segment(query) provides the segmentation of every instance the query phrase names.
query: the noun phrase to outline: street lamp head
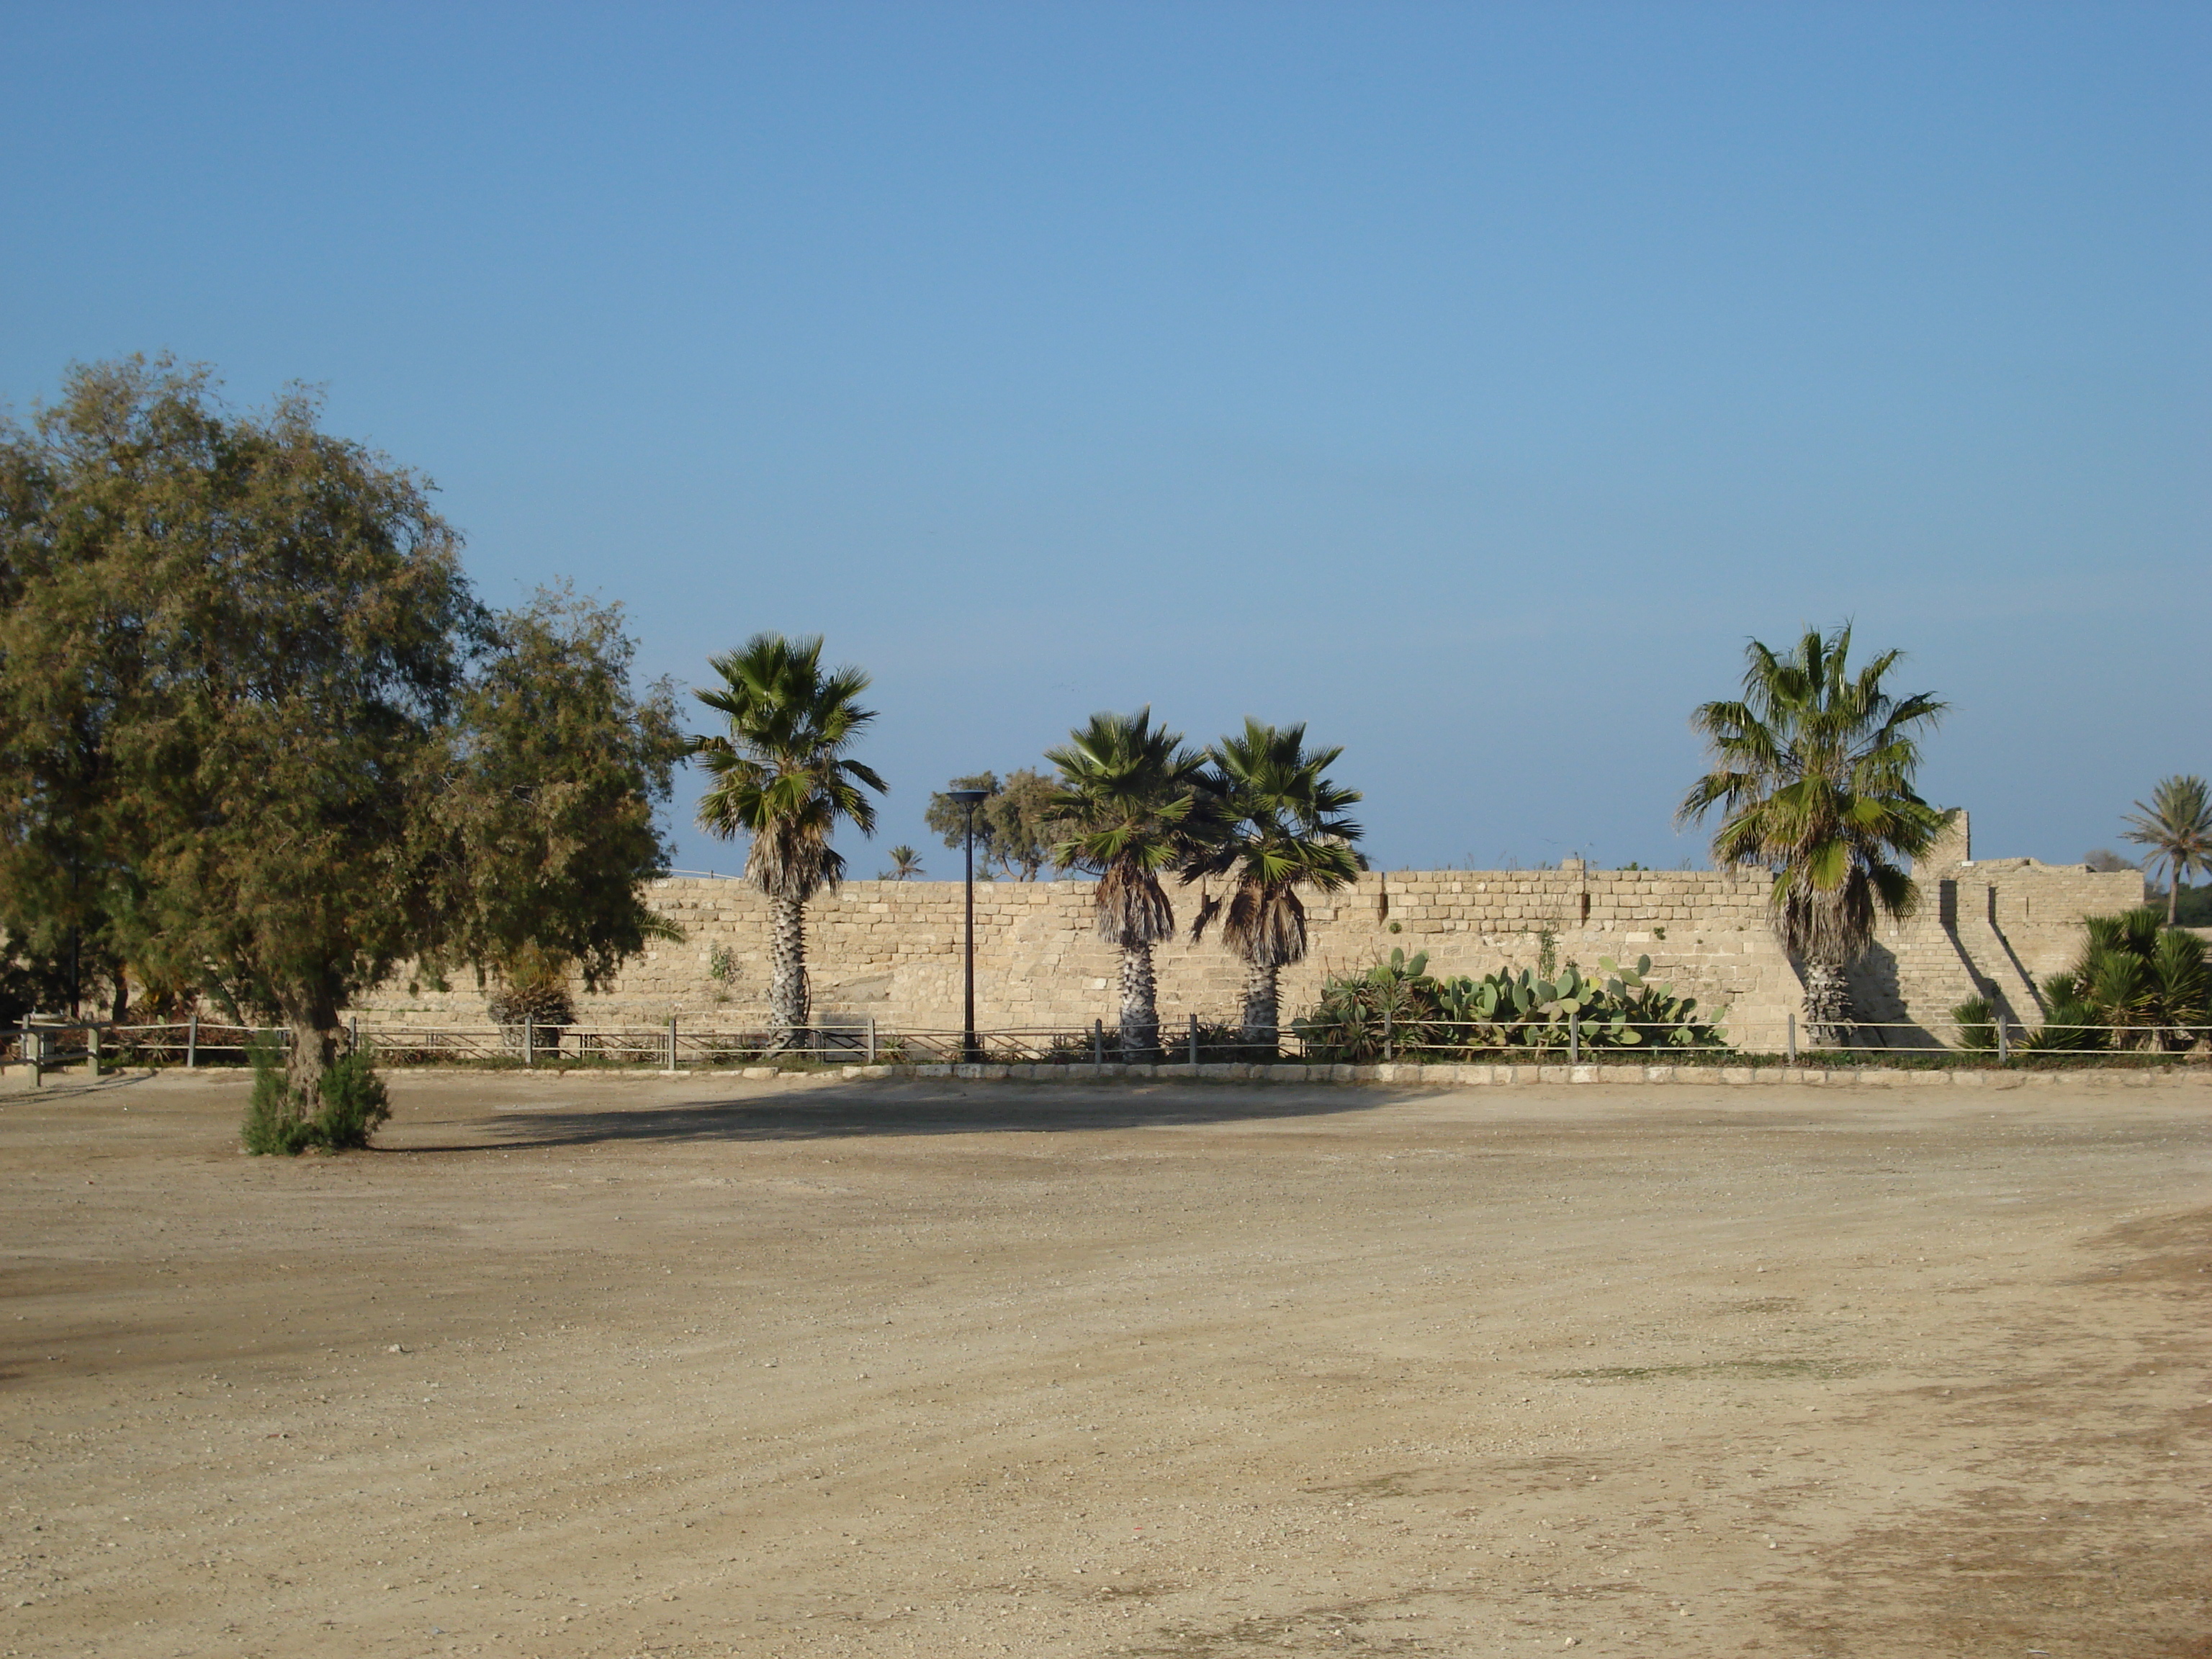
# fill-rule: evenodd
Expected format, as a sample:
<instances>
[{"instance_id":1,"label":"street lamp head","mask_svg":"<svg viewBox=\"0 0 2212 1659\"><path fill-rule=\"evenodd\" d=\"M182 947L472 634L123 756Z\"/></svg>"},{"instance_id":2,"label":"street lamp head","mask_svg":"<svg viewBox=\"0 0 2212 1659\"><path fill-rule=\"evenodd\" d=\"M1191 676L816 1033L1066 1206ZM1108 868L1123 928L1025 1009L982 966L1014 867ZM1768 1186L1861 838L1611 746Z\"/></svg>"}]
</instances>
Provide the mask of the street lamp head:
<instances>
[{"instance_id":1,"label":"street lamp head","mask_svg":"<svg viewBox=\"0 0 2212 1659\"><path fill-rule=\"evenodd\" d=\"M988 799L988 791L979 789L955 789L947 792L952 800L966 807L972 807Z\"/></svg>"}]
</instances>

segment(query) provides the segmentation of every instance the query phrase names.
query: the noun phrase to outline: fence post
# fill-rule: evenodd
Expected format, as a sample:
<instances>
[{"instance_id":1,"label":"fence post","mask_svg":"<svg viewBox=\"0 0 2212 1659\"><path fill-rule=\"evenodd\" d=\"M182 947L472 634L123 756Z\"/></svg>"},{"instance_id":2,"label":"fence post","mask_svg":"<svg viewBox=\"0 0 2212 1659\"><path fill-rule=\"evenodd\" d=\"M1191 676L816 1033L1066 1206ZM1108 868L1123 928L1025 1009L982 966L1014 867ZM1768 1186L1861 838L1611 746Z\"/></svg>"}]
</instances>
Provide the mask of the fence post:
<instances>
[{"instance_id":1,"label":"fence post","mask_svg":"<svg viewBox=\"0 0 2212 1659\"><path fill-rule=\"evenodd\" d=\"M188 1024L185 1062L185 1069L193 1069L196 1066L198 1018L196 1011L188 1017Z\"/></svg>"},{"instance_id":2,"label":"fence post","mask_svg":"<svg viewBox=\"0 0 2212 1659\"><path fill-rule=\"evenodd\" d=\"M1786 1034L1785 1054L1788 1062L1794 1066L1798 1058L1796 1017L1794 1010L1786 1013Z\"/></svg>"},{"instance_id":3,"label":"fence post","mask_svg":"<svg viewBox=\"0 0 2212 1659\"><path fill-rule=\"evenodd\" d=\"M867 1064L872 1066L876 1063L878 1052L877 1025L875 1016L868 1016L866 1019L866 1056Z\"/></svg>"},{"instance_id":4,"label":"fence post","mask_svg":"<svg viewBox=\"0 0 2212 1659\"><path fill-rule=\"evenodd\" d=\"M29 1027L27 1024L23 1036L23 1049L30 1067L32 1085L34 1089L42 1087L45 1057L45 1036L43 1031Z\"/></svg>"},{"instance_id":5,"label":"fence post","mask_svg":"<svg viewBox=\"0 0 2212 1659\"><path fill-rule=\"evenodd\" d=\"M1200 1052L1198 1017L1194 1011L1188 1017L1188 1062L1194 1069L1198 1066Z\"/></svg>"},{"instance_id":6,"label":"fence post","mask_svg":"<svg viewBox=\"0 0 2212 1659\"><path fill-rule=\"evenodd\" d=\"M667 1070L672 1074L677 1069L678 1020L676 1016L672 1015L669 1018L666 1040L667 1048Z\"/></svg>"},{"instance_id":7,"label":"fence post","mask_svg":"<svg viewBox=\"0 0 2212 1659\"><path fill-rule=\"evenodd\" d=\"M1103 1019L1095 1018L1092 1035L1093 1066L1103 1065Z\"/></svg>"},{"instance_id":8,"label":"fence post","mask_svg":"<svg viewBox=\"0 0 2212 1659\"><path fill-rule=\"evenodd\" d=\"M534 1015L526 1012L523 1036L523 1056L526 1068L534 1066Z\"/></svg>"},{"instance_id":9,"label":"fence post","mask_svg":"<svg viewBox=\"0 0 2212 1659\"><path fill-rule=\"evenodd\" d=\"M1571 1064L1579 1064L1579 1038L1578 1012L1571 1012L1569 1023L1570 1031L1570 1055Z\"/></svg>"},{"instance_id":10,"label":"fence post","mask_svg":"<svg viewBox=\"0 0 2212 1659\"><path fill-rule=\"evenodd\" d=\"M100 1078L101 1059L99 1029L96 1025L87 1027L88 1072L93 1079Z\"/></svg>"},{"instance_id":11,"label":"fence post","mask_svg":"<svg viewBox=\"0 0 2212 1659\"><path fill-rule=\"evenodd\" d=\"M2009 1063L2009 1041L2008 1021L2003 1012L1999 1012L1995 1018L1996 1052L1998 1062L2001 1066Z\"/></svg>"},{"instance_id":12,"label":"fence post","mask_svg":"<svg viewBox=\"0 0 2212 1659\"><path fill-rule=\"evenodd\" d=\"M1383 1030L1382 1058L1386 1063L1395 1059L1393 1010L1386 1005L1383 1013Z\"/></svg>"}]
</instances>

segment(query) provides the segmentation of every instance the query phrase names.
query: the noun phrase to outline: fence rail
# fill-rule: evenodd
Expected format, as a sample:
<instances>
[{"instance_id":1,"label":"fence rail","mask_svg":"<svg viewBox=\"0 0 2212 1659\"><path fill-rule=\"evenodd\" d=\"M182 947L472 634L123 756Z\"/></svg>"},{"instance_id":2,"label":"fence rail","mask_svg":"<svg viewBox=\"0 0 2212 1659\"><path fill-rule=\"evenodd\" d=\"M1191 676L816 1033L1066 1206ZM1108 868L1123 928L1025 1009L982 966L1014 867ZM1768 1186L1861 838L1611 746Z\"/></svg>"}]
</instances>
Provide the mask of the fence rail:
<instances>
[{"instance_id":1,"label":"fence rail","mask_svg":"<svg viewBox=\"0 0 2212 1659\"><path fill-rule=\"evenodd\" d=\"M1133 1060L1200 1064L1233 1063L1516 1060L1719 1064L1747 1056L1725 1044L1686 1045L1665 1040L1673 1028L1638 1029L1607 1022L1584 1028L1577 1019L1518 1024L1427 1019L1397 1027L1387 1015L1363 1031L1336 1027L1327 1043L1291 1030L1254 1041L1230 1024L1205 1024L1194 1014L1149 1032L1124 1033L1097 1020L1087 1027L893 1030L870 1018L832 1017L805 1030L693 1029L676 1018L652 1026L603 1027L537 1025L348 1027L347 1046L372 1048L381 1064L608 1065L664 1070L787 1063L1109 1062ZM1790 1017L1781 1058L1792 1064L1815 1058L1973 1057L1999 1066L2054 1058L2212 1063L2212 1025L2154 1024L2026 1027L1999 1015L1988 1021L1860 1022L1823 1029ZM239 1066L258 1039L287 1049L289 1030L190 1019L129 1025L39 1024L0 1030L0 1067L28 1068L34 1085L48 1072L122 1066Z\"/></svg>"}]
</instances>

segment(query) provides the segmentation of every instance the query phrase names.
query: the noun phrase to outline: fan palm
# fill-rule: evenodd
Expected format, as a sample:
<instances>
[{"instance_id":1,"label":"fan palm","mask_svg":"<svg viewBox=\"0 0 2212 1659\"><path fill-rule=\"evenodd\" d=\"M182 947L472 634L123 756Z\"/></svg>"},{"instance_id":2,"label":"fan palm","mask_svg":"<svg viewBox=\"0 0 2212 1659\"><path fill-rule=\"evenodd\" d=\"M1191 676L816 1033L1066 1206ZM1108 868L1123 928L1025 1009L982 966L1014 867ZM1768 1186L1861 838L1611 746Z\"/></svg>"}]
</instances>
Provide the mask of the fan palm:
<instances>
[{"instance_id":1,"label":"fan palm","mask_svg":"<svg viewBox=\"0 0 2212 1659\"><path fill-rule=\"evenodd\" d=\"M728 719L728 733L695 738L692 746L713 779L698 807L698 823L719 837L750 836L744 873L770 900L772 916L770 1001L773 1019L787 1035L805 1029L810 1011L805 960L805 906L817 892L841 882L846 864L830 840L840 818L872 835L876 811L865 790L884 793L887 787L873 769L846 755L876 714L857 702L870 678L855 666L822 672L820 636L793 639L763 632L736 652L709 658L723 684L694 695Z\"/></svg>"},{"instance_id":2,"label":"fan palm","mask_svg":"<svg viewBox=\"0 0 2212 1659\"><path fill-rule=\"evenodd\" d=\"M1882 685L1901 653L1885 652L1853 674L1847 661L1852 631L1846 626L1826 636L1809 629L1786 657L1751 641L1741 700L1707 702L1692 716L1715 764L1684 796L1676 823L1697 820L1717 805L1725 816L1711 847L1720 865L1757 864L1773 872L1770 912L1784 947L1804 965L1806 1016L1817 1040L1829 1040L1852 1019L1845 970L1870 945L1878 916L1906 917L1917 905L1916 884L1900 861L1923 855L1953 814L1929 805L1912 787L1919 760L1918 733L1936 722L1948 706L1926 692L1893 698Z\"/></svg>"},{"instance_id":3,"label":"fan palm","mask_svg":"<svg viewBox=\"0 0 2212 1659\"><path fill-rule=\"evenodd\" d=\"M1095 873L1095 927L1101 939L1120 949L1121 1040L1125 1060L1143 1060L1158 1054L1158 1021L1152 957L1153 946L1174 933L1173 909L1158 877L1187 854L1203 757L1182 745L1182 734L1152 726L1148 707L1132 715L1100 713L1046 757L1058 769L1060 786L1049 804L1066 832L1053 851L1056 863Z\"/></svg>"},{"instance_id":4,"label":"fan palm","mask_svg":"<svg viewBox=\"0 0 2212 1659\"><path fill-rule=\"evenodd\" d=\"M1342 753L1340 747L1306 752L1303 724L1279 729L1248 717L1242 734L1225 738L1207 752L1208 769L1200 780L1200 841L1182 863L1183 879L1230 877L1228 897L1205 899L1191 928L1194 942L1219 914L1223 942L1246 964L1242 1036L1249 1045L1273 1045L1278 1034L1279 970L1304 958L1309 940L1300 886L1331 893L1352 882L1366 863L1352 845L1364 832L1344 810L1362 799L1361 792L1335 785L1323 775Z\"/></svg>"},{"instance_id":5,"label":"fan palm","mask_svg":"<svg viewBox=\"0 0 2212 1659\"><path fill-rule=\"evenodd\" d=\"M2212 871L2212 793L2203 776L2173 775L2162 780L2154 789L2149 804L2136 801L2136 812L2125 820L2133 827L2125 832L2127 840L2153 848L2152 861L2165 860L2168 872L2167 926L2176 925L2180 885L2190 870Z\"/></svg>"}]
</instances>

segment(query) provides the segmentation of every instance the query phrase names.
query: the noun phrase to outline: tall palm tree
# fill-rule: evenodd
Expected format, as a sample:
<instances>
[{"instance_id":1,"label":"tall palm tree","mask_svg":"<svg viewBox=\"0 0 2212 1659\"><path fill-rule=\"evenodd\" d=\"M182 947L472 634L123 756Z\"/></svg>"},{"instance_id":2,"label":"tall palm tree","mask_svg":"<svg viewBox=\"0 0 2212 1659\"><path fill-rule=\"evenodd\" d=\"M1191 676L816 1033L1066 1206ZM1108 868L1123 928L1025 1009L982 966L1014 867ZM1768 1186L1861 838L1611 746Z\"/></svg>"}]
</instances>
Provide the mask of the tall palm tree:
<instances>
[{"instance_id":1,"label":"tall palm tree","mask_svg":"<svg viewBox=\"0 0 2212 1659\"><path fill-rule=\"evenodd\" d=\"M1247 966L1242 1031L1246 1044L1272 1046L1278 1037L1279 969L1304 959L1308 945L1305 911L1297 890L1302 885L1331 893L1352 882L1366 863L1352 845L1364 831L1344 811L1362 798L1361 792L1334 784L1323 774L1342 754L1340 746L1305 752L1304 724L1278 728L1248 717L1242 734L1227 737L1208 750L1198 815L1202 837L1182 866L1185 883L1211 877L1230 877L1229 896L1205 899L1191 928L1194 943L1219 914L1223 941Z\"/></svg>"},{"instance_id":2,"label":"tall palm tree","mask_svg":"<svg viewBox=\"0 0 2212 1659\"><path fill-rule=\"evenodd\" d=\"M2132 828L2125 832L2126 839L2153 849L2151 862L2166 861L2168 872L2168 927L2176 925L2180 884L2190 870L2212 871L2212 793L2203 776L2171 775L2156 785L2149 804L2134 802L2137 812L2126 817Z\"/></svg>"},{"instance_id":3,"label":"tall palm tree","mask_svg":"<svg viewBox=\"0 0 2212 1659\"><path fill-rule=\"evenodd\" d=\"M1770 908L1782 943L1805 969L1805 1014L1817 1040L1831 1041L1853 1018L1844 971L1869 945L1879 914L1901 919L1917 904L1915 883L1899 860L1922 856L1954 814L1929 805L1914 790L1920 730L1934 726L1948 706L1926 692L1893 698L1882 685L1901 653L1887 651L1853 674L1847 663L1852 630L1846 625L1826 637L1809 628L1787 657L1751 641L1741 700L1704 703L1692 716L1715 764L1684 796L1676 823L1697 820L1718 805L1725 816L1711 847L1717 863L1762 865L1774 874Z\"/></svg>"},{"instance_id":4,"label":"tall palm tree","mask_svg":"<svg viewBox=\"0 0 2212 1659\"><path fill-rule=\"evenodd\" d=\"M1095 872L1095 926L1100 938L1121 949L1121 1040L1125 1060L1154 1059L1160 1051L1152 947L1175 932L1172 908L1158 877L1185 856L1203 756L1182 746L1182 734L1152 726L1148 707L1132 715L1100 713L1046 757L1057 768L1061 786L1049 805L1064 821L1065 836L1054 848L1056 863Z\"/></svg>"},{"instance_id":5,"label":"tall palm tree","mask_svg":"<svg viewBox=\"0 0 2212 1659\"><path fill-rule=\"evenodd\" d=\"M902 881L923 875L925 872L921 856L911 845L902 844L890 848L888 851L892 867L878 878Z\"/></svg>"},{"instance_id":6,"label":"tall palm tree","mask_svg":"<svg viewBox=\"0 0 2212 1659\"><path fill-rule=\"evenodd\" d=\"M750 836L744 873L772 902L770 1005L775 1023L787 1035L805 1030L811 1008L805 962L805 906L823 887L836 888L846 865L830 841L841 817L872 835L876 810L863 789L885 793L887 785L871 768L846 756L875 714L857 702L871 681L863 671L848 665L825 675L820 665L823 639L762 633L735 652L709 658L721 685L693 694L728 719L727 734L695 738L692 747L714 779L698 807L698 823L719 837Z\"/></svg>"}]
</instances>

